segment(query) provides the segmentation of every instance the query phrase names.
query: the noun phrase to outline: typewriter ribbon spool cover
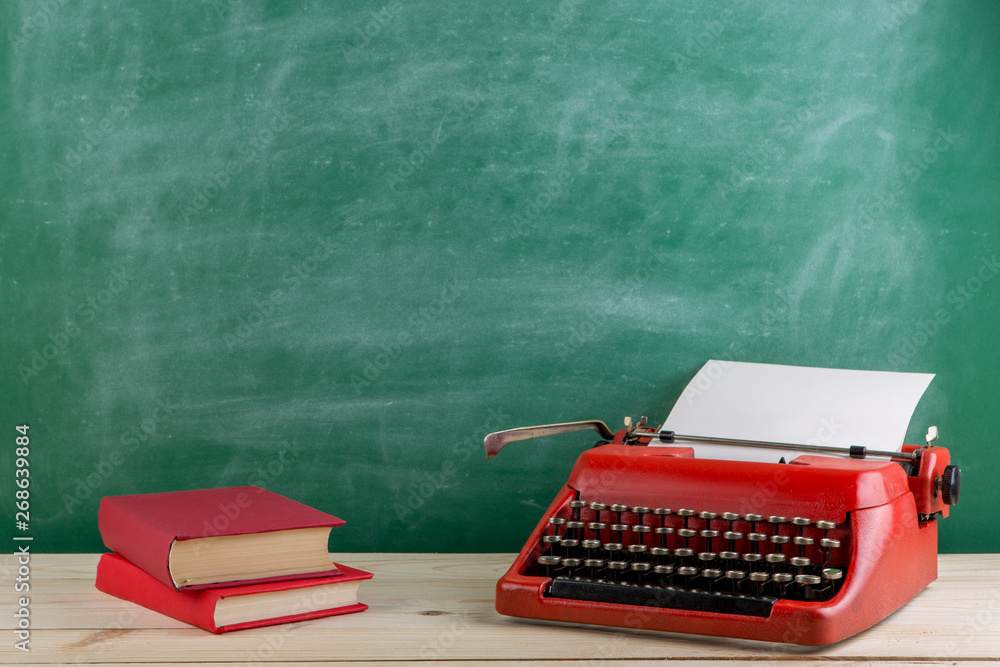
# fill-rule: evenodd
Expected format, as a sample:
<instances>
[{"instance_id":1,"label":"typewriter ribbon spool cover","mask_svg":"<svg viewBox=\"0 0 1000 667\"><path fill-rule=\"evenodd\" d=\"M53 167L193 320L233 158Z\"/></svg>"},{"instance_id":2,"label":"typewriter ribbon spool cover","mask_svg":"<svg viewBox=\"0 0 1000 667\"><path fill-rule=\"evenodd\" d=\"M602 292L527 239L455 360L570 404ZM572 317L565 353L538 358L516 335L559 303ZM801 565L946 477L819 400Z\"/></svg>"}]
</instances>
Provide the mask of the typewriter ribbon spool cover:
<instances>
[{"instance_id":1,"label":"typewriter ribbon spool cover","mask_svg":"<svg viewBox=\"0 0 1000 667\"><path fill-rule=\"evenodd\" d=\"M498 585L496 607L501 614L529 618L814 645L834 643L870 627L895 611L937 577L937 522L958 499L959 473L945 448L931 444L937 430L929 431L926 446L901 445L912 412L933 376L709 361L688 385L661 429L648 428L644 420L613 433L599 420L514 429L489 435L485 443L488 457L513 441L590 428L607 440L580 455L567 481Z\"/></svg>"}]
</instances>

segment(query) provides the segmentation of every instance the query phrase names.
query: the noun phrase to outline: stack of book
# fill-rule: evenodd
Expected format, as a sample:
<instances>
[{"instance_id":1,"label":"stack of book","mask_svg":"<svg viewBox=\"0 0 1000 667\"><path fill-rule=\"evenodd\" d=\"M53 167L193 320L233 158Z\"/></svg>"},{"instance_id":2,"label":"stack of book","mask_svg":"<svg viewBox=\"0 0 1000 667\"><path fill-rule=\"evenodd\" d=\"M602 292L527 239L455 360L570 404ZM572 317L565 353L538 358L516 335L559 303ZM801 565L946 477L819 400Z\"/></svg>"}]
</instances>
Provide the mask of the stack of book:
<instances>
[{"instance_id":1,"label":"stack of book","mask_svg":"<svg viewBox=\"0 0 1000 667\"><path fill-rule=\"evenodd\" d=\"M99 510L99 528L105 545L115 553L103 554L97 567L97 589L216 633L367 610L367 606L358 602L357 590L372 574L332 562L328 552L328 540L331 529L344 523L341 519L255 486L107 497L102 498Z\"/></svg>"}]
</instances>

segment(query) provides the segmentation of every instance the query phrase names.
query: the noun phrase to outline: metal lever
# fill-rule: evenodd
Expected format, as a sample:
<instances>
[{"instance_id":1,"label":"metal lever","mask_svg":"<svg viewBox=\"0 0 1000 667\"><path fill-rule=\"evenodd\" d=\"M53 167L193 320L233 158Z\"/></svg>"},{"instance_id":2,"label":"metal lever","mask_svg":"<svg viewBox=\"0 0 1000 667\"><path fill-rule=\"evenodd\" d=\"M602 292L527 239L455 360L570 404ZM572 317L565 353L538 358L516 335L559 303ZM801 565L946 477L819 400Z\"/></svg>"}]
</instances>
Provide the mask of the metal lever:
<instances>
[{"instance_id":1,"label":"metal lever","mask_svg":"<svg viewBox=\"0 0 1000 667\"><path fill-rule=\"evenodd\" d=\"M582 421L535 426L516 428L492 433L486 436L484 443L487 459L494 458L508 443L529 439L564 433L590 429L597 431L605 439L610 440L614 438L614 434L604 422L599 420Z\"/></svg>"},{"instance_id":2,"label":"metal lever","mask_svg":"<svg viewBox=\"0 0 1000 667\"><path fill-rule=\"evenodd\" d=\"M679 441L688 441L698 443L717 444L816 452L820 454L845 454L853 459L863 459L871 456L913 461L920 458L921 450L911 452L870 450L863 446L839 447L830 447L818 445L800 444L747 440L676 434L672 431L660 431L659 433L644 435L640 437L650 437L661 442L672 443Z\"/></svg>"}]
</instances>

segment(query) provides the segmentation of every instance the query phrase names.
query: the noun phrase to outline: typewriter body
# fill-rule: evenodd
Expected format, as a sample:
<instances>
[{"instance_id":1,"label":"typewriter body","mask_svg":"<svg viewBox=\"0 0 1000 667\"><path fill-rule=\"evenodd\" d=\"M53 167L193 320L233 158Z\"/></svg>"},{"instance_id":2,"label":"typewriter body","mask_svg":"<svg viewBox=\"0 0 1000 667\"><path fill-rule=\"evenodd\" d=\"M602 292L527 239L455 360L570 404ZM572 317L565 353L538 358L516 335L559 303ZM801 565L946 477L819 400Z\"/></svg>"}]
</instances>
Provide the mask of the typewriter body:
<instances>
[{"instance_id":1,"label":"typewriter body","mask_svg":"<svg viewBox=\"0 0 1000 667\"><path fill-rule=\"evenodd\" d=\"M588 428L601 432L603 440L579 456L568 480L497 587L496 608L501 614L518 617L811 645L832 644L868 628L898 609L937 577L937 519L947 516L959 493L959 470L951 465L948 449L930 444L937 433L932 426L926 446L903 446L899 452L873 452L854 446L840 456L802 454L778 463L699 459L695 454L698 437L648 430L644 419L613 434L600 420L531 427L490 434L485 441L488 459L511 441ZM748 446L777 445L768 443L729 441Z\"/></svg>"}]
</instances>

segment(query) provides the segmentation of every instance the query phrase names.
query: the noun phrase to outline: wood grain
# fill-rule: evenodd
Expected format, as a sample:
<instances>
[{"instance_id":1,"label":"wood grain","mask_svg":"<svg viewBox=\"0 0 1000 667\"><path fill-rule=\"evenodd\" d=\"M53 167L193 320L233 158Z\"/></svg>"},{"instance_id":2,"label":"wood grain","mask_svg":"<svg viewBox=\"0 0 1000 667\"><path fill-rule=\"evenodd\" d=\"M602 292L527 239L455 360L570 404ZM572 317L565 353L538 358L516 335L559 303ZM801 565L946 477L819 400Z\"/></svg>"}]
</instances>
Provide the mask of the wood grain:
<instances>
[{"instance_id":1,"label":"wood grain","mask_svg":"<svg viewBox=\"0 0 1000 667\"><path fill-rule=\"evenodd\" d=\"M680 664L709 659L778 661L791 667L825 659L901 665L932 662L972 664L997 660L1000 646L1000 555L941 555L939 579L905 607L874 628L834 646L815 648L519 620L500 616L493 609L494 585L513 557L508 554L333 554L334 558L374 572L375 578L361 589L361 599L371 606L368 612L217 636L97 591L93 585L97 554L35 555L32 560L31 599L31 653L14 650L12 640L0 647L0 661L24 664L203 664L224 665L269 663L301 666L315 664L363 665L378 662L380 667L429 661L447 661L449 666L559 662L560 667L579 661L623 665L658 659ZM0 627L13 629L12 594L5 598ZM12 556L2 556L0 567L10 568Z\"/></svg>"}]
</instances>

